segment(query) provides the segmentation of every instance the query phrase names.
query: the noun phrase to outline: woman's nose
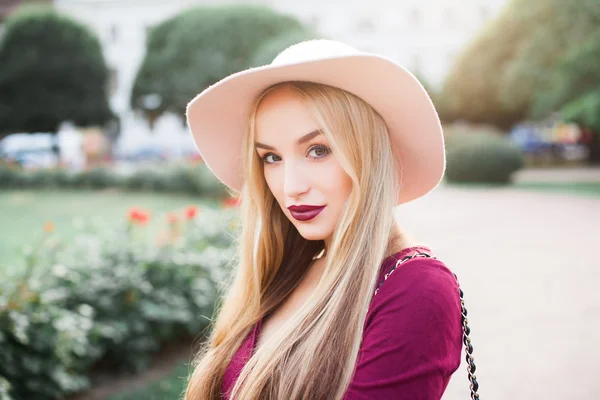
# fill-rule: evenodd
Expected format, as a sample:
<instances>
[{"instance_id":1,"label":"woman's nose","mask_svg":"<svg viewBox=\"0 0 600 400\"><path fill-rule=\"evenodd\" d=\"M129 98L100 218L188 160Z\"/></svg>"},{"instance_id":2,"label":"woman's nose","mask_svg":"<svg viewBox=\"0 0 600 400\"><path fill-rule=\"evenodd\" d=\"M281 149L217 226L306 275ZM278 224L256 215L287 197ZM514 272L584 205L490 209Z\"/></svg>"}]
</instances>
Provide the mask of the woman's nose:
<instances>
[{"instance_id":1,"label":"woman's nose","mask_svg":"<svg viewBox=\"0 0 600 400\"><path fill-rule=\"evenodd\" d=\"M309 187L309 182L303 171L302 166L298 163L286 163L285 167L284 180L284 194L289 197L296 197L301 194L307 191Z\"/></svg>"}]
</instances>

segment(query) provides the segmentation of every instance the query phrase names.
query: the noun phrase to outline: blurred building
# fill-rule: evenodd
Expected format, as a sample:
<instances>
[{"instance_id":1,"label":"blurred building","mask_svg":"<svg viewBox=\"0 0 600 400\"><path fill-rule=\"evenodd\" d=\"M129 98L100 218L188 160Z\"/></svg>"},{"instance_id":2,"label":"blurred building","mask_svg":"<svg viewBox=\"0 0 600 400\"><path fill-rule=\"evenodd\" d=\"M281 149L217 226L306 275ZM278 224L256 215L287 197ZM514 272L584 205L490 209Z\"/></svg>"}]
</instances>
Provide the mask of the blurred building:
<instances>
[{"instance_id":1,"label":"blurred building","mask_svg":"<svg viewBox=\"0 0 600 400\"><path fill-rule=\"evenodd\" d=\"M324 35L345 41L362 50L381 53L402 64L425 79L433 87L439 87L459 52L488 21L497 15L508 0L328 0L305 0L301 2L293 0L271 0L273 8L292 13L313 26Z\"/></svg>"},{"instance_id":2,"label":"blurred building","mask_svg":"<svg viewBox=\"0 0 600 400\"><path fill-rule=\"evenodd\" d=\"M170 116L159 119L151 134L148 125L130 111L129 100L130 92L138 69L143 59L148 28L188 7L211 4L216 5L243 3L266 4L280 11L293 14L306 23L311 25L326 37L342 40L362 50L379 52L397 61L422 77L433 87L439 87L458 53L480 28L496 15L508 0L318 0L237 0L54 0L54 6L91 26L100 37L111 72L111 103L113 108L122 118L122 137L120 141L123 148L136 148L142 143L154 143L158 146L168 143L176 153L181 148L190 149L191 142L179 119Z\"/></svg>"}]
</instances>

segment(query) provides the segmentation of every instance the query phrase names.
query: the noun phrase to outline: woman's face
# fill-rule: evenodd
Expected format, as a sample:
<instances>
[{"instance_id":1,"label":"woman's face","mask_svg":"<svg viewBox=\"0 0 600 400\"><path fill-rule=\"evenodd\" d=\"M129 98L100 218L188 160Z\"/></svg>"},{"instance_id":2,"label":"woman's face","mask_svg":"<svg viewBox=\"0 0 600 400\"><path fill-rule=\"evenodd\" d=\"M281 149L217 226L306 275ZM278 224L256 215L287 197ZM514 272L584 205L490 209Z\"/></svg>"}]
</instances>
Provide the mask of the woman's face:
<instances>
[{"instance_id":1,"label":"woman's face","mask_svg":"<svg viewBox=\"0 0 600 400\"><path fill-rule=\"evenodd\" d=\"M280 88L269 93L261 102L257 110L255 148L264 165L264 176L268 186L285 214L306 240L325 240L327 246L340 217L344 205L351 191L351 180L336 159L325 136L320 131L320 126L298 96L288 88ZM301 207L294 213L293 206L311 206L304 209L322 207L305 213Z\"/></svg>"}]
</instances>

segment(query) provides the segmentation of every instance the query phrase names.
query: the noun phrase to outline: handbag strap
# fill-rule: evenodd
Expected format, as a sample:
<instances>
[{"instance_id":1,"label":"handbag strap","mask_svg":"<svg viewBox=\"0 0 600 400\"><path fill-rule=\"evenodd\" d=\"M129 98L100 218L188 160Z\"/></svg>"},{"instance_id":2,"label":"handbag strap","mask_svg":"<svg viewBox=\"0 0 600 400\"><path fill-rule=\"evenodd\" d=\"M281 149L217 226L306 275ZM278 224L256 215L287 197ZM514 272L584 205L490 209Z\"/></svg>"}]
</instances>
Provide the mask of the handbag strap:
<instances>
[{"instance_id":1,"label":"handbag strap","mask_svg":"<svg viewBox=\"0 0 600 400\"><path fill-rule=\"evenodd\" d=\"M464 294L461 288L456 274L452 273L456 280L459 292L461 305L461 315L463 335L463 344L465 345L465 349L467 366L468 378L470 382L470 395L472 400L479 400L479 394L477 393L479 386L475 376L476 367L473 356L473 347L469 335L470 333L470 329L468 325L467 312L463 298ZM388 278L397 267L405 262L418 257L432 258L435 259L436 257L427 252L420 250L408 255L397 261L395 265L385 275L383 280L379 282L374 294L374 297L381 286Z\"/></svg>"}]
</instances>

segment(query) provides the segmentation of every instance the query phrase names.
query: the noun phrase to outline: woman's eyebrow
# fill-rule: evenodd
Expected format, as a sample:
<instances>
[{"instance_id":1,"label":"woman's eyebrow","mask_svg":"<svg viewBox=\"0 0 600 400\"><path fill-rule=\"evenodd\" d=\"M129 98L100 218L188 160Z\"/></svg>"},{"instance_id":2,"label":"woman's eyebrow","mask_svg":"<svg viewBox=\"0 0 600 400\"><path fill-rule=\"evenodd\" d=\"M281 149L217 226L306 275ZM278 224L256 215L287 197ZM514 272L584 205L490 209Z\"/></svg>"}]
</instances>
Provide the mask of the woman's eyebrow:
<instances>
[{"instance_id":1,"label":"woman's eyebrow","mask_svg":"<svg viewBox=\"0 0 600 400\"><path fill-rule=\"evenodd\" d=\"M297 145L300 145L310 140L318 135L322 134L322 129L318 129L305 135L301 137L296 141ZM259 142L255 142L255 147L270 150L275 150L275 148L271 146Z\"/></svg>"}]
</instances>

